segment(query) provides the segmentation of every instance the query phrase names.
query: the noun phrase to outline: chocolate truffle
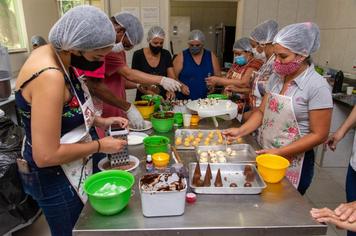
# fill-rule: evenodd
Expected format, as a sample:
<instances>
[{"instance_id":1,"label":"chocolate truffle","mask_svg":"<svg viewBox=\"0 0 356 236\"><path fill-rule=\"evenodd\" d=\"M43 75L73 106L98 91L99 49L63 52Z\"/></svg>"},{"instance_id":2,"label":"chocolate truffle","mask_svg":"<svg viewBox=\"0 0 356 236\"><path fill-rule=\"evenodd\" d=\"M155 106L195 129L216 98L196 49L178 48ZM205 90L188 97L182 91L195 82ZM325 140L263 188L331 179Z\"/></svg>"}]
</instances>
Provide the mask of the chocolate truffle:
<instances>
[{"instance_id":1,"label":"chocolate truffle","mask_svg":"<svg viewBox=\"0 0 356 236\"><path fill-rule=\"evenodd\" d=\"M211 180L212 178L212 174L210 164L208 163L206 171L206 175L208 175Z\"/></svg>"},{"instance_id":2,"label":"chocolate truffle","mask_svg":"<svg viewBox=\"0 0 356 236\"><path fill-rule=\"evenodd\" d=\"M219 168L217 173L216 178L214 183L215 187L222 187L223 185L221 175L220 168Z\"/></svg>"},{"instance_id":3,"label":"chocolate truffle","mask_svg":"<svg viewBox=\"0 0 356 236\"><path fill-rule=\"evenodd\" d=\"M236 183L232 183L231 182L230 187L237 187L237 184Z\"/></svg>"},{"instance_id":4,"label":"chocolate truffle","mask_svg":"<svg viewBox=\"0 0 356 236\"><path fill-rule=\"evenodd\" d=\"M255 173L251 171L249 172L247 172L245 176L245 180L248 182L253 182L255 179Z\"/></svg>"},{"instance_id":5,"label":"chocolate truffle","mask_svg":"<svg viewBox=\"0 0 356 236\"><path fill-rule=\"evenodd\" d=\"M203 182L203 186L206 187L212 186L211 185L211 180L209 175L208 172L206 172L205 177Z\"/></svg>"},{"instance_id":6,"label":"chocolate truffle","mask_svg":"<svg viewBox=\"0 0 356 236\"><path fill-rule=\"evenodd\" d=\"M246 165L244 168L244 172L243 173L246 177L247 173L252 172L253 172L252 167L250 165Z\"/></svg>"},{"instance_id":7,"label":"chocolate truffle","mask_svg":"<svg viewBox=\"0 0 356 236\"><path fill-rule=\"evenodd\" d=\"M252 187L252 184L249 182L245 182L244 187Z\"/></svg>"}]
</instances>

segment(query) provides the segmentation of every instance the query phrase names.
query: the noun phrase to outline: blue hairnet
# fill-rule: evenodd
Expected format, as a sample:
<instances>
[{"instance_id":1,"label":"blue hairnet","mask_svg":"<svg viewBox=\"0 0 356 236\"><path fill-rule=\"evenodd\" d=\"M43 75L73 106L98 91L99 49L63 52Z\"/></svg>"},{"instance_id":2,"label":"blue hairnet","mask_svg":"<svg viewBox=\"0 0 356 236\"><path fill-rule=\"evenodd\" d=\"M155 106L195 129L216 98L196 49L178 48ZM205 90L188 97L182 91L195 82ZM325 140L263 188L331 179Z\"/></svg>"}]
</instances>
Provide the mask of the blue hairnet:
<instances>
[{"instance_id":1,"label":"blue hairnet","mask_svg":"<svg viewBox=\"0 0 356 236\"><path fill-rule=\"evenodd\" d=\"M60 18L51 29L49 33L49 42L58 50L68 50L72 49L83 50L90 50L107 47L115 44L116 34L112 23L105 13L98 8L91 6L78 6L71 9Z\"/></svg>"},{"instance_id":2,"label":"blue hairnet","mask_svg":"<svg viewBox=\"0 0 356 236\"><path fill-rule=\"evenodd\" d=\"M35 35L31 37L31 42L32 46L37 45L37 46L41 46L47 44L46 40L42 37L38 35Z\"/></svg>"},{"instance_id":3,"label":"blue hairnet","mask_svg":"<svg viewBox=\"0 0 356 236\"><path fill-rule=\"evenodd\" d=\"M250 43L250 39L246 37L243 37L241 38L236 41L235 42L233 46L233 50L240 50L245 51L252 52L252 47Z\"/></svg>"},{"instance_id":4,"label":"blue hairnet","mask_svg":"<svg viewBox=\"0 0 356 236\"><path fill-rule=\"evenodd\" d=\"M165 33L163 29L159 26L154 26L150 28L148 32L147 41L149 41L153 39L154 38L159 38L164 39L165 37Z\"/></svg>"},{"instance_id":5,"label":"blue hairnet","mask_svg":"<svg viewBox=\"0 0 356 236\"><path fill-rule=\"evenodd\" d=\"M280 30L277 34L274 39L274 43L280 44L282 46L289 49L293 52L304 56L308 56L313 53L317 51L320 46L320 32L319 27L314 23L308 22L293 24L286 26Z\"/></svg>"},{"instance_id":6,"label":"blue hairnet","mask_svg":"<svg viewBox=\"0 0 356 236\"><path fill-rule=\"evenodd\" d=\"M263 44L272 43L275 36L278 32L278 24L276 21L272 20L267 20L256 26L251 33L250 36L251 39L259 43L259 44Z\"/></svg>"},{"instance_id":7,"label":"blue hairnet","mask_svg":"<svg viewBox=\"0 0 356 236\"><path fill-rule=\"evenodd\" d=\"M205 36L203 32L199 30L195 29L197 30L192 30L190 33L188 40L189 41L195 41L193 40L200 41L201 43L205 43Z\"/></svg>"},{"instance_id":8,"label":"blue hairnet","mask_svg":"<svg viewBox=\"0 0 356 236\"><path fill-rule=\"evenodd\" d=\"M142 40L144 34L142 25L140 21L137 17L132 14L128 12L119 12L121 13L117 13L114 17L117 23L119 24L126 29L126 32L127 36L132 44L135 45L139 44Z\"/></svg>"}]
</instances>

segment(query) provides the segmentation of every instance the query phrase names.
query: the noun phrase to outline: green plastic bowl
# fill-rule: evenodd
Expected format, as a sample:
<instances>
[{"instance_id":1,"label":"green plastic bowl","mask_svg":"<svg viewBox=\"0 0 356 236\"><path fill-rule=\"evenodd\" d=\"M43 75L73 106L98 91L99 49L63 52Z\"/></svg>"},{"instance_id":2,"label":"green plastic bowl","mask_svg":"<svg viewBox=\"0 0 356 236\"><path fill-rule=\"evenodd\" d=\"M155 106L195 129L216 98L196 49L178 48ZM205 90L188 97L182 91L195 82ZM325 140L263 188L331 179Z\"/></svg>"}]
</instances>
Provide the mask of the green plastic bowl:
<instances>
[{"instance_id":1,"label":"green plastic bowl","mask_svg":"<svg viewBox=\"0 0 356 236\"><path fill-rule=\"evenodd\" d=\"M118 213L126 207L130 200L131 193L131 189L135 181L134 176L130 173L125 171L119 170L109 170L94 174L87 178L84 183L84 191L87 193L89 201L92 207L99 213L103 215L112 215ZM123 186L128 189L124 191L111 196L97 196L93 194L108 183L113 184L119 186Z\"/></svg>"},{"instance_id":2,"label":"green plastic bowl","mask_svg":"<svg viewBox=\"0 0 356 236\"><path fill-rule=\"evenodd\" d=\"M150 136L143 139L143 140L145 151L147 154L151 154L151 155L155 153L162 152L168 153L168 145L170 142L170 141L167 137L154 135L156 136Z\"/></svg>"},{"instance_id":3,"label":"green plastic bowl","mask_svg":"<svg viewBox=\"0 0 356 236\"><path fill-rule=\"evenodd\" d=\"M174 114L171 112L158 112L151 115L151 121L153 128L155 131L163 133L168 132L171 130L172 130L174 123ZM165 116L167 114L171 114L171 117L169 118L163 118L164 114ZM161 116L162 114L162 118L158 118L154 116Z\"/></svg>"},{"instance_id":4,"label":"green plastic bowl","mask_svg":"<svg viewBox=\"0 0 356 236\"><path fill-rule=\"evenodd\" d=\"M149 101L153 101L154 105L155 112L156 111L158 111L160 107L161 103L161 102L163 99L163 97L159 95L151 95L147 94L149 95L142 95L141 98L143 100Z\"/></svg>"},{"instance_id":5,"label":"green plastic bowl","mask_svg":"<svg viewBox=\"0 0 356 236\"><path fill-rule=\"evenodd\" d=\"M228 98L228 96L223 94L210 94L206 97L210 98L214 98L220 100L227 100Z\"/></svg>"}]
</instances>

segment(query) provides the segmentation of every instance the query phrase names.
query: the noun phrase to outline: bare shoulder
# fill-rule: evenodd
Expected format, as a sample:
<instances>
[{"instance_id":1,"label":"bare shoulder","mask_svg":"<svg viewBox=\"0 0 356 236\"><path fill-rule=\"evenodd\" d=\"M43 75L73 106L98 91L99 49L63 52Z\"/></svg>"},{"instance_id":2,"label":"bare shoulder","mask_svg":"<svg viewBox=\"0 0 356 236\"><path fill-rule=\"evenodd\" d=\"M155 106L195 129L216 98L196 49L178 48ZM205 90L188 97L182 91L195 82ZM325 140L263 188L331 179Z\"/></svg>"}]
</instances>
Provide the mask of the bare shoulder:
<instances>
[{"instance_id":1,"label":"bare shoulder","mask_svg":"<svg viewBox=\"0 0 356 236\"><path fill-rule=\"evenodd\" d=\"M38 48L31 53L19 72L16 82L16 89L18 89L22 84L28 80L35 74L47 68L51 68L44 71L38 75L38 79L34 80L36 84L43 82L48 83L64 83L63 78L63 73L61 67L58 62L55 54L52 50L50 46L43 46ZM43 81L39 78L44 78L44 76L47 80Z\"/></svg>"}]
</instances>

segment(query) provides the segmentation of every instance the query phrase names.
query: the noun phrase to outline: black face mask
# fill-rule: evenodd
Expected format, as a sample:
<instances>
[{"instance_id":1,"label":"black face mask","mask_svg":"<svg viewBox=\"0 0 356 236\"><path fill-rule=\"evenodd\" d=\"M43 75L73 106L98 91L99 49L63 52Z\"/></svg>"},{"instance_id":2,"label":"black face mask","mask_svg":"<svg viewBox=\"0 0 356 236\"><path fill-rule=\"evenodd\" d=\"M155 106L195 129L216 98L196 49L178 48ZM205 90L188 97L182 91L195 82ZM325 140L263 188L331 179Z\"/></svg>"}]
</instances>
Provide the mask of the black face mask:
<instances>
[{"instance_id":1,"label":"black face mask","mask_svg":"<svg viewBox=\"0 0 356 236\"><path fill-rule=\"evenodd\" d=\"M86 59L83 55L79 56L77 56L73 54L71 54L71 65L79 69L89 71L94 71L101 67L103 65L104 61L90 61Z\"/></svg>"},{"instance_id":2,"label":"black face mask","mask_svg":"<svg viewBox=\"0 0 356 236\"><path fill-rule=\"evenodd\" d=\"M155 55L159 54L162 50L162 47L160 46L156 46L156 47L151 45L150 43L149 46L149 47L152 53Z\"/></svg>"}]
</instances>

